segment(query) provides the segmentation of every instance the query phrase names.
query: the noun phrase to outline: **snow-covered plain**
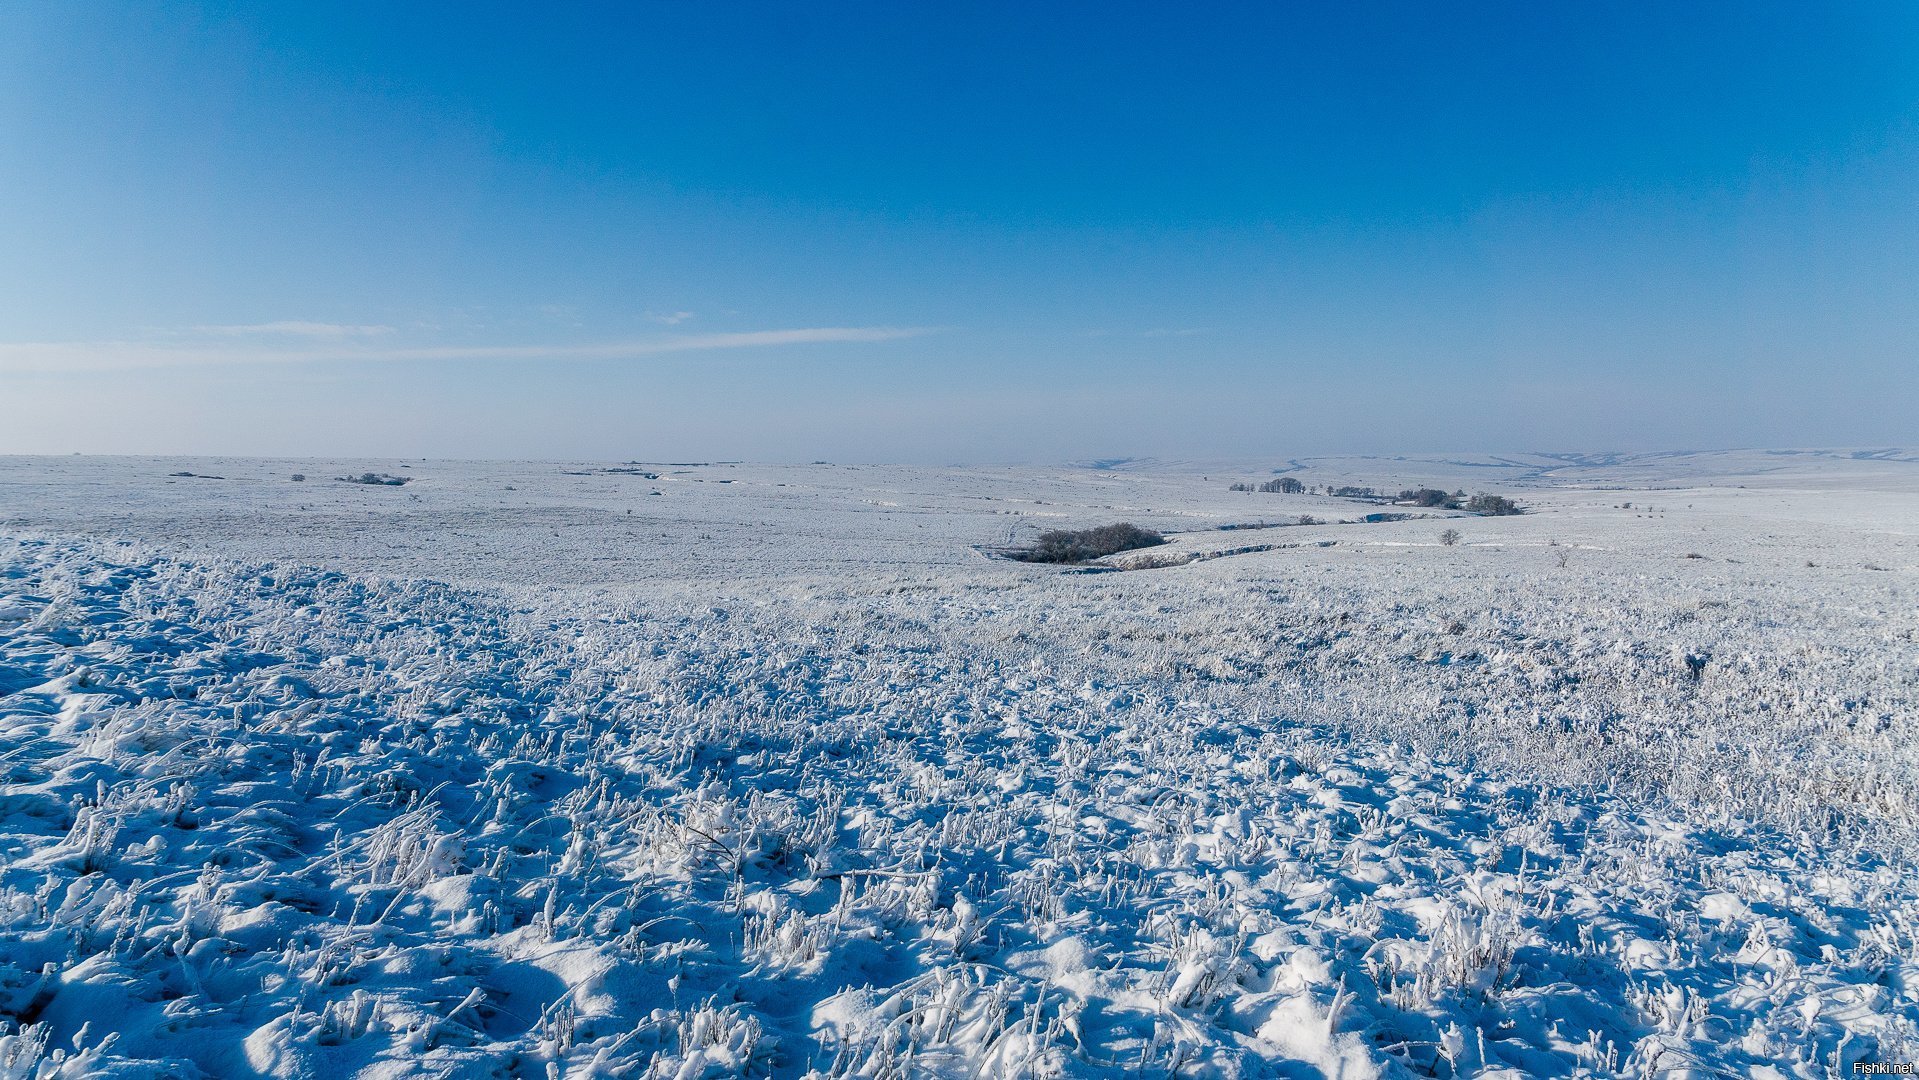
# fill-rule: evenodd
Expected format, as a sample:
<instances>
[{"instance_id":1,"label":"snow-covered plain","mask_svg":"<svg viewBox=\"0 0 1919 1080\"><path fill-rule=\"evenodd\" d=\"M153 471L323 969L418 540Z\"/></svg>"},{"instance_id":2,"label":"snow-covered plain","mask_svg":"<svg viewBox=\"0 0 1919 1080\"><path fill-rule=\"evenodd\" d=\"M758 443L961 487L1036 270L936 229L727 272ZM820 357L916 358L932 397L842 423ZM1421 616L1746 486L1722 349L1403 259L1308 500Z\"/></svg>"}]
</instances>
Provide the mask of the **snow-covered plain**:
<instances>
[{"instance_id":1,"label":"snow-covered plain","mask_svg":"<svg viewBox=\"0 0 1919 1080\"><path fill-rule=\"evenodd\" d=\"M1727 454L1183 463L1009 469L0 457L0 1077L158 1076L1834 1076L1919 1054L1919 454L1744 452ZM1521 517L1362 521L1391 507L1324 496L1230 492L1283 470L1312 484L1500 490L1535 510ZM1128 572L1085 573L988 557L1040 528L1124 521L1170 531L1173 544L1108 560ZM404 486L342 483L364 472L411 478Z\"/></svg>"}]
</instances>

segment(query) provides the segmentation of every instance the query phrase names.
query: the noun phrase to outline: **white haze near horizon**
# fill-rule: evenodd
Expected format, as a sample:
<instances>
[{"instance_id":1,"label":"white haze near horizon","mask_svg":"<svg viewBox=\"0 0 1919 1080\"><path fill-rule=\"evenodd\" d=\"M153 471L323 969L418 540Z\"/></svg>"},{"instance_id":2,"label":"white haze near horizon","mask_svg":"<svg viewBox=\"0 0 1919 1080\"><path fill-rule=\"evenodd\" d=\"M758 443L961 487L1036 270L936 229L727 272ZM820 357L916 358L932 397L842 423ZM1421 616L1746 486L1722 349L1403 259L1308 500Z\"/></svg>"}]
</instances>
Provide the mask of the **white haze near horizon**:
<instances>
[{"instance_id":1,"label":"white haze near horizon","mask_svg":"<svg viewBox=\"0 0 1919 1080\"><path fill-rule=\"evenodd\" d=\"M975 361L952 339L931 338L547 360L480 353L416 359L153 363L110 368L48 364L0 371L0 454L100 453L292 456L381 456L525 459L719 458L775 461L854 460L928 464L1137 456L1200 458L1280 454L1908 445L1916 442L1910 403L1919 400L1919 370L1798 371L1745 376L1736 370L1608 371L1581 378L1559 370L1459 376L1441 364L1418 370L1274 363L1266 377L1225 385L1166 363L1068 361L1009 378L998 359Z\"/></svg>"}]
</instances>

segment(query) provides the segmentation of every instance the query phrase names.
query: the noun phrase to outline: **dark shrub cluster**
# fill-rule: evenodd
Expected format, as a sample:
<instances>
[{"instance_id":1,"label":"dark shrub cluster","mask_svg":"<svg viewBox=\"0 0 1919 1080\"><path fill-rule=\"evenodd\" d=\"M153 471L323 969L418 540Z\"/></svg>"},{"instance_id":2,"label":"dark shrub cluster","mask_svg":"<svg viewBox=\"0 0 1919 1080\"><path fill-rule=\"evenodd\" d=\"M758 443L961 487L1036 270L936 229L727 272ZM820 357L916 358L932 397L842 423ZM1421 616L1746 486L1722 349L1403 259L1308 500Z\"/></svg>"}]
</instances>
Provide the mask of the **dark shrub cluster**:
<instances>
[{"instance_id":1,"label":"dark shrub cluster","mask_svg":"<svg viewBox=\"0 0 1919 1080\"><path fill-rule=\"evenodd\" d=\"M1396 501L1423 507L1457 509L1460 500L1464 498L1464 492L1449 494L1443 490L1431 488L1401 490Z\"/></svg>"},{"instance_id":2,"label":"dark shrub cluster","mask_svg":"<svg viewBox=\"0 0 1919 1080\"><path fill-rule=\"evenodd\" d=\"M1506 516L1524 513L1523 507L1507 497L1482 493L1468 498L1463 490L1448 493L1440 489L1424 487L1402 490L1394 502L1428 508L1463 510L1483 516Z\"/></svg>"},{"instance_id":3,"label":"dark shrub cluster","mask_svg":"<svg viewBox=\"0 0 1919 1080\"><path fill-rule=\"evenodd\" d=\"M1008 553L1010 557L1021 561L1045 563L1081 563L1119 552L1160 545L1167 542L1159 533L1127 523L1122 523L1083 530L1050 530L1041 534L1030 547Z\"/></svg>"},{"instance_id":4,"label":"dark shrub cluster","mask_svg":"<svg viewBox=\"0 0 1919 1080\"><path fill-rule=\"evenodd\" d=\"M1482 493L1474 496L1465 503L1464 507L1467 511L1485 516L1503 516L1516 515L1523 512L1523 508L1512 500L1502 496Z\"/></svg>"},{"instance_id":5,"label":"dark shrub cluster","mask_svg":"<svg viewBox=\"0 0 1919 1080\"><path fill-rule=\"evenodd\" d=\"M375 486L402 486L410 481L411 477L402 477L368 472L356 477L336 477L338 481Z\"/></svg>"}]
</instances>

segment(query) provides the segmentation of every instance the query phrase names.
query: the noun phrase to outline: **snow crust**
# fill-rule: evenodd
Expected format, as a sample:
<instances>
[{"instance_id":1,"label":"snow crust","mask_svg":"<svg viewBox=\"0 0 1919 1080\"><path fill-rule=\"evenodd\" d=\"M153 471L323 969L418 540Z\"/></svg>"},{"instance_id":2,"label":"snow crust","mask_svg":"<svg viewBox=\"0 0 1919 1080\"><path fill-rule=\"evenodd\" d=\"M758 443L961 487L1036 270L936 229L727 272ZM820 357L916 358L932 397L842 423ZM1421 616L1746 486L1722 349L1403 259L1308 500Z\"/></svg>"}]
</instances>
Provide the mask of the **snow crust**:
<instances>
[{"instance_id":1,"label":"snow crust","mask_svg":"<svg viewBox=\"0 0 1919 1080\"><path fill-rule=\"evenodd\" d=\"M1258 472L1162 463L1092 470L413 463L404 488L326 482L398 463L17 459L1 460L0 713L0 1076L1808 1076L1919 1055L1919 890L1913 873L1919 773L1919 492L1898 456L1754 455L1529 463L1504 486L1537 511L1521 518L1357 522L1371 504L1224 490ZM983 556L1022 529L1120 520L1175 531L1175 550L1226 555L1153 569L1083 575ZM1320 461L1328 478L1447 483L1497 463ZM1221 531L1304 513L1328 524Z\"/></svg>"}]
</instances>

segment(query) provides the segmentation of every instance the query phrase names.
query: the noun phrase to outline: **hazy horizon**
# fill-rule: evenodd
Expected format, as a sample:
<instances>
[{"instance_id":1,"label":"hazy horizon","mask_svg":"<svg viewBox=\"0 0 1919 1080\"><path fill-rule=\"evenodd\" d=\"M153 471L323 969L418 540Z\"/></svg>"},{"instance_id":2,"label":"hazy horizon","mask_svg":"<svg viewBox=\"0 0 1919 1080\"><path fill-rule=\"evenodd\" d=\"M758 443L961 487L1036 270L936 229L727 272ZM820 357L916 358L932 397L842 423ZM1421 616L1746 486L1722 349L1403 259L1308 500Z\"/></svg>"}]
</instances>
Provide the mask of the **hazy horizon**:
<instances>
[{"instance_id":1,"label":"hazy horizon","mask_svg":"<svg viewBox=\"0 0 1919 1080\"><path fill-rule=\"evenodd\" d=\"M0 453L587 459L861 460L921 464L1590 448L1623 450L1914 445L1919 362L1919 9L1893 3L1643 12L1498 5L1461 13L1407 5L1327 12L1245 8L1198 17L1141 6L985 7L935 14L883 7L575 8L530 19L508 8L294 11L263 5L33 4L0 14Z\"/></svg>"}]
</instances>

